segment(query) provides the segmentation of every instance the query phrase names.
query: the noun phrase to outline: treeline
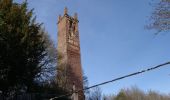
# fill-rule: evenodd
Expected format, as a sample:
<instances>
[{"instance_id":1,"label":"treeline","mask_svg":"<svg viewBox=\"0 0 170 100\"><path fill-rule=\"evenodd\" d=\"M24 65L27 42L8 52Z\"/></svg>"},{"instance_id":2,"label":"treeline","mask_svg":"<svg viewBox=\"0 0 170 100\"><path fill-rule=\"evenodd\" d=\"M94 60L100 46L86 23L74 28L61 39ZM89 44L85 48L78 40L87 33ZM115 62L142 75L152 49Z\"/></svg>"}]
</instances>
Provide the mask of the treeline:
<instances>
[{"instance_id":1,"label":"treeline","mask_svg":"<svg viewBox=\"0 0 170 100\"><path fill-rule=\"evenodd\" d=\"M91 89L90 90L86 95L86 100L170 100L170 94L164 94L156 91L150 90L146 92L143 91L138 88L139 87L134 86L133 87L124 89L122 89L117 93L119 94L114 94L114 93L110 95L108 95L102 94L102 89L101 91L100 87L96 87Z\"/></svg>"},{"instance_id":2,"label":"treeline","mask_svg":"<svg viewBox=\"0 0 170 100\"><path fill-rule=\"evenodd\" d=\"M151 90L145 93L145 92L136 87L131 87L133 88L129 88L120 90L120 92L116 95L103 96L103 100L170 100L170 94L162 94L158 92L154 91Z\"/></svg>"}]
</instances>

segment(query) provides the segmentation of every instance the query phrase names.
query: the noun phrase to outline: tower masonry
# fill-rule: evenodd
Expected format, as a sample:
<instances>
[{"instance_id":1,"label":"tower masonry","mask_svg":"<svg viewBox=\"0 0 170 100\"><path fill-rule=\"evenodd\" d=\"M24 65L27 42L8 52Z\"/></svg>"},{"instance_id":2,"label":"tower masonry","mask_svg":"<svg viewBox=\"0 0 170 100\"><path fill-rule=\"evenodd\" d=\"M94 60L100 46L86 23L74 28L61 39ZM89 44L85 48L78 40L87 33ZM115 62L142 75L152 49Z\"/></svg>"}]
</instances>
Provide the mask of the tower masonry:
<instances>
[{"instance_id":1,"label":"tower masonry","mask_svg":"<svg viewBox=\"0 0 170 100\"><path fill-rule=\"evenodd\" d=\"M58 63L57 78L59 84L61 84L61 86L69 91L70 91L74 88L73 87L74 85L76 90L80 90L83 89L83 82L82 71L81 62L80 45L79 35L78 24L78 20L77 13L73 14L75 15L73 16L68 15L68 11L66 7L64 10L64 14L63 16L59 15L58 20L58 48L57 46L58 54L62 57L59 57ZM78 92L78 100L84 100L84 94L82 90L79 94Z\"/></svg>"}]
</instances>

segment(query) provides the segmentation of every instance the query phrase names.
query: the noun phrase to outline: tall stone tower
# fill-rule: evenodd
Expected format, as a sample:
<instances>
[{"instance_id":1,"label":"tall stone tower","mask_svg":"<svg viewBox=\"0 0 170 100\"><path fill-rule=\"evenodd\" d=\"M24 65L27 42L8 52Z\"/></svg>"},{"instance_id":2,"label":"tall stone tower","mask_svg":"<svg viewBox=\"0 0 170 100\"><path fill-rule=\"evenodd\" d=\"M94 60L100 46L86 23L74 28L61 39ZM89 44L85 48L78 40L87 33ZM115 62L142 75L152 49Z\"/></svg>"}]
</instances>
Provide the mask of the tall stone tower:
<instances>
[{"instance_id":1,"label":"tall stone tower","mask_svg":"<svg viewBox=\"0 0 170 100\"><path fill-rule=\"evenodd\" d=\"M80 46L79 36L78 23L79 22L78 20L76 12L73 17L69 15L68 16L68 11L66 7L64 10L64 15L62 16L59 15L58 20L58 47L57 47L59 55L61 55L61 56L58 62L59 67L58 68L57 76L59 81L57 82L61 83L62 87L70 91L71 90L73 89L73 85L74 85L76 90L78 90L83 89L83 85L82 70L81 63ZM78 95L79 100L84 100L84 94L82 90Z\"/></svg>"}]
</instances>

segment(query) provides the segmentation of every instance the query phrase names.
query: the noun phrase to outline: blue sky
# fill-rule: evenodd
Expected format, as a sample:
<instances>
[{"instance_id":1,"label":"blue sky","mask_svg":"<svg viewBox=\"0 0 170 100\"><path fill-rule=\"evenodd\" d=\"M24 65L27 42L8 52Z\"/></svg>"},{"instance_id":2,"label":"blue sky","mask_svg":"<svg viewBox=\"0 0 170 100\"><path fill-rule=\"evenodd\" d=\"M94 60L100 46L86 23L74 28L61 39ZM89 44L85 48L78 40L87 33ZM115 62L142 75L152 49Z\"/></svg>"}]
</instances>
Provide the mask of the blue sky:
<instances>
[{"instance_id":1,"label":"blue sky","mask_svg":"<svg viewBox=\"0 0 170 100\"><path fill-rule=\"evenodd\" d=\"M55 44L57 43L57 18L59 14L63 14L64 7L68 6L67 7L71 16L76 12L78 13L80 38L82 66L84 70L85 74L88 78L89 82L89 86L109 80L113 79L126 74L138 71L142 69L148 68L158 64L163 63L170 60L170 48L169 44L170 40L170 33L165 33L154 36L154 31L144 29L144 27L149 21L149 17L153 9L149 4L152 0L28 0L29 8L33 8L38 22L43 22L46 30L50 35ZM117 93L121 89L130 87L134 85L145 91L150 90L154 90L158 91L162 93L170 93L170 87L169 89L170 79L170 66L166 66L166 67L150 72L145 73L137 76L132 77L102 86L101 87L104 94L108 94ZM21 2L25 0L16 0L14 1Z\"/></svg>"}]
</instances>

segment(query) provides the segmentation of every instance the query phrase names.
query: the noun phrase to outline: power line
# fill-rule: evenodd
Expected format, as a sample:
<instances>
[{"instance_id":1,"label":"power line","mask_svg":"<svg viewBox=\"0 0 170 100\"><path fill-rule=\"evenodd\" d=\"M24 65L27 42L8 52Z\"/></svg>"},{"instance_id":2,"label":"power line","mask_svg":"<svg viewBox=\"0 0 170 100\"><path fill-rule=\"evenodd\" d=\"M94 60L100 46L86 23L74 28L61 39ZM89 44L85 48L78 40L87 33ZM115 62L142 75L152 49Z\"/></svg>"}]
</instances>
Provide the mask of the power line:
<instances>
[{"instance_id":1,"label":"power line","mask_svg":"<svg viewBox=\"0 0 170 100\"><path fill-rule=\"evenodd\" d=\"M116 78L112 80L100 83L89 87L85 88L81 90L74 91L70 93L56 97L49 99L52 100L57 99L63 97L71 95L74 93L79 93L77 92L83 91L96 87L106 84L120 80L125 78L137 75L143 73L157 69L166 65L169 65L170 63L170 61L162 64L160 64L159 65L146 69L136 72L130 74L120 77Z\"/></svg>"}]
</instances>

